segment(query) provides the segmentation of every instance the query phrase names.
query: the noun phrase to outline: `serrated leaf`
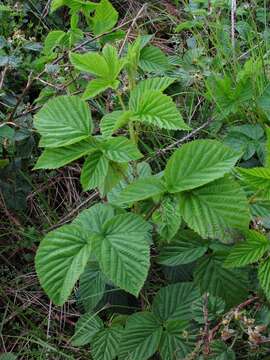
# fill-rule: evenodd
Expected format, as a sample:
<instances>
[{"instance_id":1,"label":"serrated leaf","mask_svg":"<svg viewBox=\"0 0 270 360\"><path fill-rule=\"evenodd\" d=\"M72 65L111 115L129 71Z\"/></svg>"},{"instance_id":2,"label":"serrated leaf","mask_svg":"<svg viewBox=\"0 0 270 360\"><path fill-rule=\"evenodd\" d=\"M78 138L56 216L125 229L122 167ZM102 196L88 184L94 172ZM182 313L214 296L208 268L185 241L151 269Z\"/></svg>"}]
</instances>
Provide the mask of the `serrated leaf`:
<instances>
[{"instance_id":1,"label":"serrated leaf","mask_svg":"<svg viewBox=\"0 0 270 360\"><path fill-rule=\"evenodd\" d=\"M72 64L75 68L81 71L87 72L101 78L108 78L110 74L110 71L108 65L106 61L102 55L96 52L89 52L84 54L70 53L69 57Z\"/></svg>"},{"instance_id":2,"label":"serrated leaf","mask_svg":"<svg viewBox=\"0 0 270 360\"><path fill-rule=\"evenodd\" d=\"M194 273L194 281L200 289L202 294L209 293L214 296L222 298L228 307L238 304L247 297L247 272L241 269L227 269L223 267L224 256L220 256L217 254L206 256L204 258L200 259Z\"/></svg>"},{"instance_id":3,"label":"serrated leaf","mask_svg":"<svg viewBox=\"0 0 270 360\"><path fill-rule=\"evenodd\" d=\"M264 255L266 251L270 249L270 241L266 237L266 236L254 230L249 230L245 232L246 240L239 243L234 246L225 261L224 266L230 268L237 267L241 267L253 263L257 261Z\"/></svg>"},{"instance_id":4,"label":"serrated leaf","mask_svg":"<svg viewBox=\"0 0 270 360\"><path fill-rule=\"evenodd\" d=\"M156 229L162 240L166 242L170 242L170 241L176 234L181 225L182 219L180 212L178 199L167 196L162 200L159 208L153 213L152 218L153 221L156 225Z\"/></svg>"},{"instance_id":5,"label":"serrated leaf","mask_svg":"<svg viewBox=\"0 0 270 360\"><path fill-rule=\"evenodd\" d=\"M175 238L171 243L167 245L162 248L160 254L157 258L157 262L164 265L169 266L176 266L190 263L198 259L205 254L208 248L208 244L195 233L189 230L182 230Z\"/></svg>"},{"instance_id":6,"label":"serrated leaf","mask_svg":"<svg viewBox=\"0 0 270 360\"><path fill-rule=\"evenodd\" d=\"M33 170L40 169L54 169L59 168L84 156L96 150L96 143L93 138L88 140L83 140L74 144L68 146L64 146L59 148L49 148L45 149L39 158Z\"/></svg>"},{"instance_id":7,"label":"serrated leaf","mask_svg":"<svg viewBox=\"0 0 270 360\"><path fill-rule=\"evenodd\" d=\"M58 30L53 30L55 31L50 31L46 37L45 41L44 42L43 53L47 55L50 55L56 47L60 45L65 37L66 37L66 33L64 31Z\"/></svg>"},{"instance_id":8,"label":"serrated leaf","mask_svg":"<svg viewBox=\"0 0 270 360\"><path fill-rule=\"evenodd\" d=\"M157 317L163 321L172 320L189 320L192 318L191 305L194 301L201 297L198 288L196 288L194 284L190 282L186 283L178 283L167 286L159 290L154 299L152 309L153 307L153 312Z\"/></svg>"},{"instance_id":9,"label":"serrated leaf","mask_svg":"<svg viewBox=\"0 0 270 360\"><path fill-rule=\"evenodd\" d=\"M70 145L89 137L93 128L91 114L87 104L77 96L59 96L48 101L36 115L34 124L37 130L42 136L40 143L40 147L49 147L51 148Z\"/></svg>"},{"instance_id":10,"label":"serrated leaf","mask_svg":"<svg viewBox=\"0 0 270 360\"><path fill-rule=\"evenodd\" d=\"M84 270L91 252L90 234L74 225L65 225L58 229L47 234L39 246L35 260L35 265L38 277L41 285L52 301L58 305L62 305L68 298L76 282Z\"/></svg>"},{"instance_id":11,"label":"serrated leaf","mask_svg":"<svg viewBox=\"0 0 270 360\"><path fill-rule=\"evenodd\" d=\"M221 341L217 340L211 343L211 350L210 359L213 360L234 360L236 359L234 351L230 348L225 345L226 344Z\"/></svg>"},{"instance_id":12,"label":"serrated leaf","mask_svg":"<svg viewBox=\"0 0 270 360\"><path fill-rule=\"evenodd\" d=\"M147 276L150 263L150 252L148 239L151 226L139 216L131 213L126 214L118 215L105 223L103 227L103 238L95 243L95 254L98 261L103 272L114 284L136 296L137 296L145 281Z\"/></svg>"},{"instance_id":13,"label":"serrated leaf","mask_svg":"<svg viewBox=\"0 0 270 360\"><path fill-rule=\"evenodd\" d=\"M132 91L129 103L129 108L134 114L132 117L137 121L150 125L153 125L162 128L174 130L180 129L181 130L190 130L189 126L185 124L181 115L173 101L169 96L163 94L159 91L155 90L149 90L142 92L140 88L136 88Z\"/></svg>"},{"instance_id":14,"label":"serrated leaf","mask_svg":"<svg viewBox=\"0 0 270 360\"><path fill-rule=\"evenodd\" d=\"M109 161L104 155L102 151L95 151L89 155L86 159L82 169L80 180L84 190L85 191L101 186L108 171Z\"/></svg>"},{"instance_id":15,"label":"serrated leaf","mask_svg":"<svg viewBox=\"0 0 270 360\"><path fill-rule=\"evenodd\" d=\"M162 50L157 47L150 45L141 50L140 55L139 66L146 72L162 72L167 70L171 67L166 56L162 51Z\"/></svg>"},{"instance_id":16,"label":"serrated leaf","mask_svg":"<svg viewBox=\"0 0 270 360\"><path fill-rule=\"evenodd\" d=\"M162 181L160 178L153 176L149 177L138 179L131 183L126 186L117 198L117 204L121 205L126 204L130 204L163 194L166 190Z\"/></svg>"},{"instance_id":17,"label":"serrated leaf","mask_svg":"<svg viewBox=\"0 0 270 360\"><path fill-rule=\"evenodd\" d=\"M72 223L79 227L84 228L84 230L89 232L90 233L102 233L103 231L103 226L106 222L107 221L111 219L115 216L115 212L113 207L111 206L112 205L99 203L87 209L82 211L75 219Z\"/></svg>"},{"instance_id":18,"label":"serrated leaf","mask_svg":"<svg viewBox=\"0 0 270 360\"><path fill-rule=\"evenodd\" d=\"M230 148L215 140L196 140L183 145L180 149L176 150L167 163L164 175L169 191L173 193L193 189L199 187L219 178L223 177L226 173L230 172L237 161L240 158L241 154L233 152Z\"/></svg>"},{"instance_id":19,"label":"serrated leaf","mask_svg":"<svg viewBox=\"0 0 270 360\"><path fill-rule=\"evenodd\" d=\"M258 276L260 285L262 288L268 300L269 298L270 300L270 258L266 258L268 259L266 260L259 265L258 272Z\"/></svg>"},{"instance_id":20,"label":"serrated leaf","mask_svg":"<svg viewBox=\"0 0 270 360\"><path fill-rule=\"evenodd\" d=\"M141 92L145 92L148 90L153 90L162 92L168 88L172 83L176 81L176 78L166 77L153 77L155 78L150 78L143 80L140 81L136 87L138 90L139 88Z\"/></svg>"},{"instance_id":21,"label":"serrated leaf","mask_svg":"<svg viewBox=\"0 0 270 360\"><path fill-rule=\"evenodd\" d=\"M87 100L96 96L109 88L111 88L111 83L107 80L102 78L98 78L89 82L82 96L83 100Z\"/></svg>"},{"instance_id":22,"label":"serrated leaf","mask_svg":"<svg viewBox=\"0 0 270 360\"><path fill-rule=\"evenodd\" d=\"M188 326L188 322L180 320L182 321L171 321L167 322L165 326L165 330L163 331L159 349L159 352L162 360L167 360L184 359L191 351L194 346L191 347L186 336L185 337L184 332Z\"/></svg>"},{"instance_id":23,"label":"serrated leaf","mask_svg":"<svg viewBox=\"0 0 270 360\"><path fill-rule=\"evenodd\" d=\"M118 197L119 199L119 194L127 187L128 183L129 182L133 182L136 178L134 173L133 172L133 168L131 164L130 163L127 170L124 178L113 188L111 192L109 192L107 197L109 202L110 203L116 206L119 206ZM144 162L141 162L137 164L137 174L138 178L146 178L151 176L151 168L148 163Z\"/></svg>"},{"instance_id":24,"label":"serrated leaf","mask_svg":"<svg viewBox=\"0 0 270 360\"><path fill-rule=\"evenodd\" d=\"M100 124L100 128L103 136L107 138L108 137L112 136L113 133L120 127L122 127L117 124L122 124L124 125L126 121L128 121L130 114L129 112L125 111L118 110L107 114L102 117Z\"/></svg>"},{"instance_id":25,"label":"serrated leaf","mask_svg":"<svg viewBox=\"0 0 270 360\"><path fill-rule=\"evenodd\" d=\"M92 313L87 313L83 315L82 315L78 321L77 321L75 329L75 333L72 338L72 345L75 346L82 346L87 344L90 343L93 338L103 327L103 323L101 319L97 316Z\"/></svg>"},{"instance_id":26,"label":"serrated leaf","mask_svg":"<svg viewBox=\"0 0 270 360\"><path fill-rule=\"evenodd\" d=\"M190 191L184 192L179 195L180 203L180 210L182 215L188 226L199 234L202 238L215 238L224 239L231 234L232 229L240 229L247 230L250 222L250 216L248 202L244 192L238 184L229 178L226 177L216 180L202 187Z\"/></svg>"},{"instance_id":27,"label":"serrated leaf","mask_svg":"<svg viewBox=\"0 0 270 360\"><path fill-rule=\"evenodd\" d=\"M216 297L209 295L207 301L208 317L208 321L211 321L216 320L221 316L225 309L225 304L224 300L218 297ZM204 296L201 297L201 298L192 303L192 309L193 319L199 323L202 324L206 323L205 322L205 305L206 301Z\"/></svg>"},{"instance_id":28,"label":"serrated leaf","mask_svg":"<svg viewBox=\"0 0 270 360\"><path fill-rule=\"evenodd\" d=\"M253 186L260 189L269 189L270 187L270 168L256 167L254 168L246 169L242 168L238 168L237 170L240 175L243 179L244 181Z\"/></svg>"},{"instance_id":29,"label":"serrated leaf","mask_svg":"<svg viewBox=\"0 0 270 360\"><path fill-rule=\"evenodd\" d=\"M157 350L160 342L162 331L162 326L152 313L148 312L140 312L132 315L128 319L121 343L119 355L119 360L129 359L133 359L148 360Z\"/></svg>"},{"instance_id":30,"label":"serrated leaf","mask_svg":"<svg viewBox=\"0 0 270 360\"><path fill-rule=\"evenodd\" d=\"M123 335L123 327L118 325L114 325L110 327L102 330L97 333L93 339L91 343L91 354L94 360L114 360L117 355L120 347L120 343Z\"/></svg>"},{"instance_id":31,"label":"serrated leaf","mask_svg":"<svg viewBox=\"0 0 270 360\"><path fill-rule=\"evenodd\" d=\"M96 263L89 263L86 267L80 278L79 289L79 300L83 305L86 312L93 311L103 296L105 291L106 282L105 278L103 274Z\"/></svg>"},{"instance_id":32,"label":"serrated leaf","mask_svg":"<svg viewBox=\"0 0 270 360\"><path fill-rule=\"evenodd\" d=\"M108 191L109 193L126 175L128 167L128 163L118 163L111 161L109 163L108 171L103 183L102 184L99 188L99 190L102 196L108 195Z\"/></svg>"},{"instance_id":33,"label":"serrated leaf","mask_svg":"<svg viewBox=\"0 0 270 360\"><path fill-rule=\"evenodd\" d=\"M106 45L105 45L102 51L103 56L108 66L110 71L109 74L109 79L113 80L117 78L120 72L124 65L124 61L123 59L119 59L118 56L117 49L113 46L108 44Z\"/></svg>"},{"instance_id":34,"label":"serrated leaf","mask_svg":"<svg viewBox=\"0 0 270 360\"><path fill-rule=\"evenodd\" d=\"M92 28L94 35L99 35L108 31L112 29L117 22L118 18L118 13L112 5L109 0L101 0L96 9L94 17L92 19Z\"/></svg>"},{"instance_id":35,"label":"serrated leaf","mask_svg":"<svg viewBox=\"0 0 270 360\"><path fill-rule=\"evenodd\" d=\"M128 162L133 160L137 160L142 157L142 155L135 144L130 140L122 136L118 136L118 137L111 138L107 140L102 143L102 149L103 149L106 156L107 157L111 160L117 162Z\"/></svg>"}]
</instances>

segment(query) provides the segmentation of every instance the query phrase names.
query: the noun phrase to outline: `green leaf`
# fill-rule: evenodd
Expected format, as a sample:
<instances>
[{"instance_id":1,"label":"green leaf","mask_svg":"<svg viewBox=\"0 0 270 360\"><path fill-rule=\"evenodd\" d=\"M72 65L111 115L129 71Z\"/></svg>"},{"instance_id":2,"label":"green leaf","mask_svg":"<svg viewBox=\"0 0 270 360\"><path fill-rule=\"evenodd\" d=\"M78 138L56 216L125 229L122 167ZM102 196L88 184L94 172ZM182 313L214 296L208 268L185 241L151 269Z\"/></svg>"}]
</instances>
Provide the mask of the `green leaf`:
<instances>
[{"instance_id":1,"label":"green leaf","mask_svg":"<svg viewBox=\"0 0 270 360\"><path fill-rule=\"evenodd\" d=\"M117 22L118 18L118 13L111 4L110 1L106 0L101 0L96 9L94 17L92 19L92 28L94 35L99 35L104 33L112 29Z\"/></svg>"},{"instance_id":2,"label":"green leaf","mask_svg":"<svg viewBox=\"0 0 270 360\"><path fill-rule=\"evenodd\" d=\"M88 264L80 278L79 293L79 299L83 306L86 312L94 310L97 305L102 298L104 294L105 290L106 282L105 278L103 274L100 270L98 264L91 262L93 263Z\"/></svg>"},{"instance_id":3,"label":"green leaf","mask_svg":"<svg viewBox=\"0 0 270 360\"><path fill-rule=\"evenodd\" d=\"M137 296L143 285L147 276L150 263L150 252L148 240L151 226L139 216L131 213L126 214L118 215L105 223L103 227L103 238L95 243L95 254L98 261L103 272L114 284L136 296Z\"/></svg>"},{"instance_id":4,"label":"green leaf","mask_svg":"<svg viewBox=\"0 0 270 360\"><path fill-rule=\"evenodd\" d=\"M62 305L68 298L76 282L84 270L91 252L90 235L80 228L73 225L65 225L58 229L47 234L39 246L35 260L36 271L41 285L52 301L58 305Z\"/></svg>"},{"instance_id":5,"label":"green leaf","mask_svg":"<svg viewBox=\"0 0 270 360\"><path fill-rule=\"evenodd\" d=\"M103 116L100 123L100 127L102 134L105 138L110 137L116 130L124 125L128 121L130 116L130 112L117 110L107 114Z\"/></svg>"},{"instance_id":6,"label":"green leaf","mask_svg":"<svg viewBox=\"0 0 270 360\"><path fill-rule=\"evenodd\" d=\"M130 204L163 194L166 190L161 179L154 176L138 179L126 186L117 198L117 204L119 205L126 204Z\"/></svg>"},{"instance_id":7,"label":"green leaf","mask_svg":"<svg viewBox=\"0 0 270 360\"><path fill-rule=\"evenodd\" d=\"M246 237L246 241L242 241L234 246L225 261L224 265L229 268L238 267L244 266L255 262L259 260L264 255L266 251L270 249L270 241L262 234L254 230L249 230L245 232Z\"/></svg>"},{"instance_id":8,"label":"green leaf","mask_svg":"<svg viewBox=\"0 0 270 360\"><path fill-rule=\"evenodd\" d=\"M73 221L73 225L74 224L79 227L90 233L102 233L103 231L103 226L106 222L107 221L111 219L115 216L115 212L113 207L112 206L108 204L99 203L87 209L82 211Z\"/></svg>"},{"instance_id":9,"label":"green leaf","mask_svg":"<svg viewBox=\"0 0 270 360\"><path fill-rule=\"evenodd\" d=\"M101 186L108 171L109 162L107 158L104 156L103 152L98 150L99 151L92 152L86 159L82 169L80 180L84 190L85 191Z\"/></svg>"},{"instance_id":10,"label":"green leaf","mask_svg":"<svg viewBox=\"0 0 270 360\"><path fill-rule=\"evenodd\" d=\"M178 283L167 286L159 290L154 299L153 304L153 312L157 317L163 321L172 320L191 320L192 318L191 304L200 297L199 290L190 281L185 283Z\"/></svg>"},{"instance_id":11,"label":"green leaf","mask_svg":"<svg viewBox=\"0 0 270 360\"><path fill-rule=\"evenodd\" d=\"M49 100L37 114L35 117L34 125L38 131L42 136L40 143L40 147L49 147L51 148L70 145L80 141L86 138L91 134L93 126L92 123L91 114L87 104L77 96L60 96Z\"/></svg>"},{"instance_id":12,"label":"green leaf","mask_svg":"<svg viewBox=\"0 0 270 360\"><path fill-rule=\"evenodd\" d=\"M231 171L233 167L241 155L233 151L228 147L217 141L213 140L195 140L184 145L172 155L168 162L164 173L168 188L171 193L179 192L196 188L222 177L227 173Z\"/></svg>"},{"instance_id":13,"label":"green leaf","mask_svg":"<svg viewBox=\"0 0 270 360\"><path fill-rule=\"evenodd\" d=\"M179 233L171 243L167 245L162 248L160 254L157 258L157 262L163 265L170 266L176 266L190 263L198 259L203 256L206 252L208 248L208 244L195 233L189 230L184 230Z\"/></svg>"},{"instance_id":14,"label":"green leaf","mask_svg":"<svg viewBox=\"0 0 270 360\"><path fill-rule=\"evenodd\" d=\"M116 49L110 45L106 45L103 50L101 55L95 52L89 52L85 54L81 54L71 53L70 56L71 63L79 70L88 72L98 77L97 79L90 81L85 90L83 95L83 99L88 99L95 96L109 88L117 89L120 83L117 78L124 64L124 61L118 59L118 55Z\"/></svg>"},{"instance_id":15,"label":"green leaf","mask_svg":"<svg viewBox=\"0 0 270 360\"><path fill-rule=\"evenodd\" d=\"M153 77L155 78L150 78L140 81L136 87L138 90L139 88L142 93L147 91L148 90L153 90L162 92L168 88L172 83L176 81L176 78L166 77Z\"/></svg>"},{"instance_id":16,"label":"green leaf","mask_svg":"<svg viewBox=\"0 0 270 360\"><path fill-rule=\"evenodd\" d=\"M249 169L241 168L236 169L244 181L253 186L260 189L269 189L270 187L270 168L257 167Z\"/></svg>"},{"instance_id":17,"label":"green leaf","mask_svg":"<svg viewBox=\"0 0 270 360\"><path fill-rule=\"evenodd\" d=\"M213 238L226 239L234 229L238 229L247 230L250 222L250 216L247 198L244 192L238 184L229 178L225 177L224 178L216 180L202 187L190 191L184 192L179 195L180 203L180 210L182 215L188 226L204 238L208 237Z\"/></svg>"},{"instance_id":18,"label":"green leaf","mask_svg":"<svg viewBox=\"0 0 270 360\"><path fill-rule=\"evenodd\" d=\"M219 297L223 299L228 307L238 304L247 297L247 272L241 269L227 269L223 267L224 256L220 256L219 254L205 256L204 258L200 259L194 273L194 281L201 290L201 294L208 293L216 297Z\"/></svg>"},{"instance_id":19,"label":"green leaf","mask_svg":"<svg viewBox=\"0 0 270 360\"><path fill-rule=\"evenodd\" d=\"M118 163L111 161L109 163L108 171L103 183L102 184L99 188L99 192L100 191L102 196L104 196L108 194L123 178L126 174L127 173L128 165L127 163Z\"/></svg>"},{"instance_id":20,"label":"green leaf","mask_svg":"<svg viewBox=\"0 0 270 360\"><path fill-rule=\"evenodd\" d=\"M162 360L166 360L185 359L187 355L191 352L193 347L189 346L187 339L187 337L184 333L187 327L187 322L182 320L178 321L171 321L167 322L165 326L165 330L163 331L159 349L159 352Z\"/></svg>"},{"instance_id":21,"label":"green leaf","mask_svg":"<svg viewBox=\"0 0 270 360\"><path fill-rule=\"evenodd\" d=\"M119 355L119 360L130 359L134 359L147 360L157 351L160 341L162 333L162 326L152 313L148 312L140 312L134 314L129 317L126 326L121 343Z\"/></svg>"},{"instance_id":22,"label":"green leaf","mask_svg":"<svg viewBox=\"0 0 270 360\"><path fill-rule=\"evenodd\" d=\"M63 40L66 36L66 34L64 31L58 30L53 30L55 31L50 31L45 40L44 43L43 53L46 55L50 55L56 47L62 44Z\"/></svg>"},{"instance_id":23,"label":"green leaf","mask_svg":"<svg viewBox=\"0 0 270 360\"><path fill-rule=\"evenodd\" d=\"M111 45L107 44L108 45L105 45L102 51L103 56L109 68L109 79L114 80L117 78L120 72L124 65L124 61L123 59L119 60L118 56L117 49Z\"/></svg>"},{"instance_id":24,"label":"green leaf","mask_svg":"<svg viewBox=\"0 0 270 360\"><path fill-rule=\"evenodd\" d=\"M67 0L54 0L51 2L51 6L50 8L51 12L53 12L57 10L59 8L65 5L66 1Z\"/></svg>"},{"instance_id":25,"label":"green leaf","mask_svg":"<svg viewBox=\"0 0 270 360\"><path fill-rule=\"evenodd\" d=\"M258 272L258 276L260 285L262 288L268 300L270 299L270 258L267 258L264 262L259 265Z\"/></svg>"},{"instance_id":26,"label":"green leaf","mask_svg":"<svg viewBox=\"0 0 270 360\"><path fill-rule=\"evenodd\" d=\"M103 323L101 319L97 316L91 313L87 313L83 315L82 315L78 321L77 321L75 329L75 333L72 338L72 345L75 346L82 346L87 344L90 343L93 338L103 327Z\"/></svg>"},{"instance_id":27,"label":"green leaf","mask_svg":"<svg viewBox=\"0 0 270 360\"><path fill-rule=\"evenodd\" d=\"M149 45L141 50L140 57L139 66L146 72L162 72L167 70L171 67L166 56L159 48L151 45Z\"/></svg>"},{"instance_id":28,"label":"green leaf","mask_svg":"<svg viewBox=\"0 0 270 360\"><path fill-rule=\"evenodd\" d=\"M114 360L117 355L120 347L120 343L123 335L123 330L122 326L115 325L108 328L102 330L97 333L94 337L91 343L91 355L93 356L93 360Z\"/></svg>"},{"instance_id":29,"label":"green leaf","mask_svg":"<svg viewBox=\"0 0 270 360\"><path fill-rule=\"evenodd\" d=\"M225 303L222 298L212 296L210 295L207 300L208 318L209 321L216 321L223 313L225 309ZM205 324L205 306L206 302L204 296L201 297L201 298L192 303L192 309L193 319L197 322L201 324Z\"/></svg>"},{"instance_id":30,"label":"green leaf","mask_svg":"<svg viewBox=\"0 0 270 360\"><path fill-rule=\"evenodd\" d=\"M191 130L184 122L182 117L172 99L168 96L163 94L159 91L155 90L149 90L143 93L140 88L136 88L132 91L129 103L130 110L134 112L133 118L137 121L162 128L174 130L180 129L181 130Z\"/></svg>"},{"instance_id":31,"label":"green leaf","mask_svg":"<svg viewBox=\"0 0 270 360\"><path fill-rule=\"evenodd\" d=\"M40 169L54 169L59 168L84 156L96 150L96 144L93 137L88 140L83 140L77 143L68 146L64 146L59 148L49 148L44 150L42 154L39 158L33 170Z\"/></svg>"},{"instance_id":32,"label":"green leaf","mask_svg":"<svg viewBox=\"0 0 270 360\"><path fill-rule=\"evenodd\" d=\"M118 162L128 162L133 160L137 160L142 157L142 155L135 144L130 140L122 136L117 136L119 137L111 138L102 143L102 149L103 149L106 156L108 158L113 161Z\"/></svg>"},{"instance_id":33,"label":"green leaf","mask_svg":"<svg viewBox=\"0 0 270 360\"><path fill-rule=\"evenodd\" d=\"M108 65L104 57L100 54L96 52L89 52L84 54L70 53L69 57L71 62L75 68L81 71L87 72L101 78L105 79L109 78L110 72L109 66Z\"/></svg>"},{"instance_id":34,"label":"green leaf","mask_svg":"<svg viewBox=\"0 0 270 360\"><path fill-rule=\"evenodd\" d=\"M107 196L109 203L110 203L116 206L125 207L120 205L118 200L119 196L120 193L127 187L129 183L133 182L137 177L140 178L146 178L151 176L151 168L148 163L144 162L141 162L137 164L137 174L134 174L132 165L130 163L125 174L125 178L122 179L112 190Z\"/></svg>"},{"instance_id":35,"label":"green leaf","mask_svg":"<svg viewBox=\"0 0 270 360\"><path fill-rule=\"evenodd\" d=\"M216 340L211 343L211 354L209 359L214 360L235 360L236 358L234 351L230 348L225 345L225 343L219 340Z\"/></svg>"},{"instance_id":36,"label":"green leaf","mask_svg":"<svg viewBox=\"0 0 270 360\"><path fill-rule=\"evenodd\" d=\"M163 240L169 242L176 234L181 225L182 218L180 212L178 199L167 196L162 201L159 207L152 215L152 219L156 226L156 230Z\"/></svg>"},{"instance_id":37,"label":"green leaf","mask_svg":"<svg viewBox=\"0 0 270 360\"><path fill-rule=\"evenodd\" d=\"M107 79L99 78L89 82L82 96L83 100L87 100L94 97L99 94L108 89L112 87L110 83Z\"/></svg>"}]
</instances>

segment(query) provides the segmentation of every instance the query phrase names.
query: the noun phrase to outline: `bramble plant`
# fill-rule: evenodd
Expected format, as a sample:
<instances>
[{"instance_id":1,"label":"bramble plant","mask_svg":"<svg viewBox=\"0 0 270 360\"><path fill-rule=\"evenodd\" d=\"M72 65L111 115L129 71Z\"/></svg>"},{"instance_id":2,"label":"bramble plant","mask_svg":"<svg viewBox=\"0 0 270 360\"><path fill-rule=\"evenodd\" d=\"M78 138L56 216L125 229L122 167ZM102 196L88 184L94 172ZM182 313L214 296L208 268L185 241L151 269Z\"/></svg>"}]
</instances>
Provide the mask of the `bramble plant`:
<instances>
[{"instance_id":1,"label":"bramble plant","mask_svg":"<svg viewBox=\"0 0 270 360\"><path fill-rule=\"evenodd\" d=\"M85 159L79 176L84 191L97 189L103 201L83 211L70 223L48 233L39 245L35 264L40 283L54 304L63 305L68 299L79 279L79 297L85 312L77 323L72 343L75 347L90 344L93 360L133 359L146 360L158 351L163 360L182 359L194 350L194 342L189 334L195 321L197 328L203 323L204 295L208 295L209 315L214 316L238 304L247 297L248 270L244 266L260 261L258 274L261 286L270 299L270 262L268 256L270 245L268 238L257 230L249 230L251 216L263 208L263 200L269 200L270 156L266 155L265 167L247 169L236 167L243 155L243 151L237 151L217 140L194 140L183 145L172 154L162 172L154 174L146 159L148 154L140 148L140 137L147 126L168 131L190 131L172 98L164 93L176 79L169 74L173 65L162 51L150 44L152 36L141 35L121 52L116 41L124 35L120 33L107 34L117 23L118 15L108 0L97 3L78 1L53 0L52 10L64 5L69 6L71 15L71 32L51 31L45 42L45 52L41 62L56 58L53 51L60 45L70 49L82 35L78 27L80 13L85 16L94 36L100 40L100 51L79 52L69 50L69 58L83 87L82 95L63 95L50 99L36 115L34 125L41 137L39 145L43 150L34 169L57 169L81 158ZM153 268L159 264L169 267L195 263L193 281L175 283L158 290L151 304L143 304L141 311L128 316L119 315L103 316L107 306L98 307L108 286L114 289L121 289L139 298ZM98 125L93 121L88 101L105 92L115 99L115 108L105 114ZM214 352L230 354L232 350L213 343ZM237 236L242 240L233 246L229 245ZM91 74L91 80L85 82L85 74ZM269 137L265 148L270 148Z\"/></svg>"}]
</instances>

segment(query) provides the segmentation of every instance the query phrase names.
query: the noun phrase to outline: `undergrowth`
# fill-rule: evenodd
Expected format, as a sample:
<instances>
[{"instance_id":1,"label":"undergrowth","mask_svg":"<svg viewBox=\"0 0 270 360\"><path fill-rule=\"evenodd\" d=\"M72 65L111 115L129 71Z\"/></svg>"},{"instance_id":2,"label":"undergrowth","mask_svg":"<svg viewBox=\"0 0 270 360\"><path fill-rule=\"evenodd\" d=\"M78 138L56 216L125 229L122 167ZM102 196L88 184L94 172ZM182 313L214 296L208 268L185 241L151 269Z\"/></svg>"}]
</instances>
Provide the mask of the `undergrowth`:
<instances>
[{"instance_id":1,"label":"undergrowth","mask_svg":"<svg viewBox=\"0 0 270 360\"><path fill-rule=\"evenodd\" d=\"M270 171L269 4L264 0L240 1L220 0L146 1L84 1L80 0L26 1L18 2L7 0L0 2L0 305L0 337L1 359L90 359L99 360L262 359L269 359L270 289L269 231L270 227Z\"/></svg>"}]
</instances>

